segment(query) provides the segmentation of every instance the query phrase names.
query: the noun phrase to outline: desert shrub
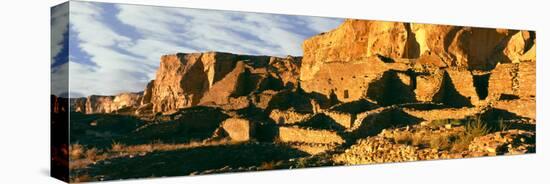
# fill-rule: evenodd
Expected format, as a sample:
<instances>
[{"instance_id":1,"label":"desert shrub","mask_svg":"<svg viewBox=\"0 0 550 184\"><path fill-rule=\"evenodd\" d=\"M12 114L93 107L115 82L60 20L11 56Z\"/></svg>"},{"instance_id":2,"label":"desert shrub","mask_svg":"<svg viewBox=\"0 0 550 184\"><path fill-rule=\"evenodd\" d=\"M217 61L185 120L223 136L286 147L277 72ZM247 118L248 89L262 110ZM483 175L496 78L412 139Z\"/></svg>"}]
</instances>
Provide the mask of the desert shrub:
<instances>
[{"instance_id":1,"label":"desert shrub","mask_svg":"<svg viewBox=\"0 0 550 184\"><path fill-rule=\"evenodd\" d=\"M430 140L429 144L432 149L443 150L447 150L451 147L452 143L450 137L447 135L439 135L441 136L432 137Z\"/></svg>"},{"instance_id":2,"label":"desert shrub","mask_svg":"<svg viewBox=\"0 0 550 184\"><path fill-rule=\"evenodd\" d=\"M263 162L259 167L260 170L270 170L274 169L276 164L277 164L276 161L270 161L268 162Z\"/></svg>"},{"instance_id":3,"label":"desert shrub","mask_svg":"<svg viewBox=\"0 0 550 184\"><path fill-rule=\"evenodd\" d=\"M95 148L90 148L92 149L87 149L85 153L86 157L85 158L91 161L96 161L98 157L98 150Z\"/></svg>"},{"instance_id":4,"label":"desert shrub","mask_svg":"<svg viewBox=\"0 0 550 184\"><path fill-rule=\"evenodd\" d=\"M122 144L118 142L113 142L111 145L111 151L115 152L119 152L123 151L123 150L125 146Z\"/></svg>"},{"instance_id":5,"label":"desert shrub","mask_svg":"<svg viewBox=\"0 0 550 184\"><path fill-rule=\"evenodd\" d=\"M412 135L412 145L416 146L420 146L424 144L425 144L426 139L425 141L425 138L426 136L422 134L418 133Z\"/></svg>"},{"instance_id":6,"label":"desert shrub","mask_svg":"<svg viewBox=\"0 0 550 184\"><path fill-rule=\"evenodd\" d=\"M486 122L484 122L478 117L477 119L471 120L467 123L465 125L465 130L463 133L459 134L457 140L453 143L452 150L458 152L463 151L467 149L471 141L476 137L482 136L488 134L491 130L488 126Z\"/></svg>"},{"instance_id":7,"label":"desert shrub","mask_svg":"<svg viewBox=\"0 0 550 184\"><path fill-rule=\"evenodd\" d=\"M480 119L481 118L477 118L474 120L472 120L468 122L465 126L465 131L464 133L474 137L482 136L488 134L490 131L490 129L487 124Z\"/></svg>"},{"instance_id":8,"label":"desert shrub","mask_svg":"<svg viewBox=\"0 0 550 184\"><path fill-rule=\"evenodd\" d=\"M499 119L498 123L499 129L500 131L504 131L509 130L511 125L510 123L503 120L504 119Z\"/></svg>"},{"instance_id":9,"label":"desert shrub","mask_svg":"<svg viewBox=\"0 0 550 184\"><path fill-rule=\"evenodd\" d=\"M433 127L437 127L444 126L448 124L454 125L456 126L461 125L463 124L462 120L456 119L440 119L438 120L434 120L429 123L430 126Z\"/></svg>"},{"instance_id":10,"label":"desert shrub","mask_svg":"<svg viewBox=\"0 0 550 184\"><path fill-rule=\"evenodd\" d=\"M408 132L403 132L398 134L397 133L394 137L394 141L397 143L402 144L408 144L408 145L412 144L413 140L413 136L412 133Z\"/></svg>"},{"instance_id":11,"label":"desert shrub","mask_svg":"<svg viewBox=\"0 0 550 184\"><path fill-rule=\"evenodd\" d=\"M69 146L70 154L70 158L73 159L79 159L83 156L84 152L85 151L83 146L82 145L78 143L74 143Z\"/></svg>"}]
</instances>

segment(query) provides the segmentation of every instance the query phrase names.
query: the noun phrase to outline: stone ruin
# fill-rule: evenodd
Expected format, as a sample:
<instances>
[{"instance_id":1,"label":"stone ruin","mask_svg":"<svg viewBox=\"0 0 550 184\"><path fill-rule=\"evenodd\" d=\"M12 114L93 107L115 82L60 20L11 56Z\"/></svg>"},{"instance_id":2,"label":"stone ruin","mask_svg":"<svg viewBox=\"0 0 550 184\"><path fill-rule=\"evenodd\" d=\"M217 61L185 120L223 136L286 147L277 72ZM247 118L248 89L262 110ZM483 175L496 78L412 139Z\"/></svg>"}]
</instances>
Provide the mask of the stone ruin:
<instances>
[{"instance_id":1,"label":"stone ruin","mask_svg":"<svg viewBox=\"0 0 550 184\"><path fill-rule=\"evenodd\" d=\"M215 123L218 128L215 133L217 137L225 137L237 141L246 141L263 137L273 141L288 144L298 149L317 154L349 142L351 138L372 136L387 128L417 124L422 122L446 119L462 119L488 109L498 109L507 111L526 119L535 120L536 74L536 39L534 31L528 31L392 22L357 20L347 20L334 30L311 37L303 42L303 57L291 57L254 56L215 52L163 55L155 79L148 83L142 93L125 93L115 96L94 96L71 100L71 110L87 114L104 113L124 113L135 116L163 117L197 106L208 106L227 115L228 119L221 119Z\"/></svg>"}]
</instances>

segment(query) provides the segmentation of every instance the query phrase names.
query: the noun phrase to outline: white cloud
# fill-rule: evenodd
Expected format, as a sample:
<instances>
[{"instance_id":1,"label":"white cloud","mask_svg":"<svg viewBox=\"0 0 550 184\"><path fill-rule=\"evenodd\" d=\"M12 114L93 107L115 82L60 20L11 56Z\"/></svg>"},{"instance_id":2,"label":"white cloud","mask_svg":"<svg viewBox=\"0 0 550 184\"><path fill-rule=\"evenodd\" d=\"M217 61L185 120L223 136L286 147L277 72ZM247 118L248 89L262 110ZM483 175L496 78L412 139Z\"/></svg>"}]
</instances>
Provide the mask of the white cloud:
<instances>
[{"instance_id":1,"label":"white cloud","mask_svg":"<svg viewBox=\"0 0 550 184\"><path fill-rule=\"evenodd\" d=\"M315 34L329 30L340 24L342 20L314 17L293 17L271 14L247 13L224 11L203 10L179 8L153 7L130 5L119 5L120 12L117 16L120 21L135 28L148 37L189 47L189 50L206 51L212 50L246 54L257 54L283 56L288 55L301 55L302 51L301 46L302 41L312 35L298 34L294 30L308 31Z\"/></svg>"},{"instance_id":2,"label":"white cloud","mask_svg":"<svg viewBox=\"0 0 550 184\"><path fill-rule=\"evenodd\" d=\"M139 91L143 89L149 78L147 74L153 72L152 67L141 58L127 54L122 53L117 50L128 45L134 44L132 39L123 35L118 34L110 27L102 21L102 16L105 12L96 4L80 2L71 2L71 18L70 20L71 28L76 32L78 40L78 47L85 53L90 56L90 61L95 65L83 64L87 62L77 60L76 57L71 57L69 69L70 75L69 85L71 91L88 95L94 94L103 95L110 95L128 91ZM70 46L75 48L75 45Z\"/></svg>"},{"instance_id":3,"label":"white cloud","mask_svg":"<svg viewBox=\"0 0 550 184\"><path fill-rule=\"evenodd\" d=\"M69 63L65 63L57 67L53 68L52 67L51 76L51 82L52 80L51 87L51 94L53 94L57 96L63 96L64 94L68 94L68 89L69 81L68 77L69 71Z\"/></svg>"},{"instance_id":4,"label":"white cloud","mask_svg":"<svg viewBox=\"0 0 550 184\"><path fill-rule=\"evenodd\" d=\"M51 61L52 65L55 61L54 62L54 57L58 55L61 51L63 47L64 36L63 34L67 32L68 28L69 17L68 14L69 14L68 3L64 3L64 4L59 5L51 9Z\"/></svg>"},{"instance_id":5,"label":"white cloud","mask_svg":"<svg viewBox=\"0 0 550 184\"><path fill-rule=\"evenodd\" d=\"M161 56L165 54L212 51L230 52L240 54L252 54L281 56L302 54L301 44L307 37L334 28L342 22L338 19L330 19L314 17L302 17L267 14L233 12L131 5L117 5L115 9L111 8L105 8L106 4L99 3L71 2L71 29L77 34L78 44L69 47L77 47L90 57L71 57L69 70L71 75L70 86L72 91L87 95L96 94L110 95L126 91L139 91L143 89L148 81L153 78ZM115 18L106 14L116 14ZM129 30L133 33L124 34Z\"/></svg>"}]
</instances>

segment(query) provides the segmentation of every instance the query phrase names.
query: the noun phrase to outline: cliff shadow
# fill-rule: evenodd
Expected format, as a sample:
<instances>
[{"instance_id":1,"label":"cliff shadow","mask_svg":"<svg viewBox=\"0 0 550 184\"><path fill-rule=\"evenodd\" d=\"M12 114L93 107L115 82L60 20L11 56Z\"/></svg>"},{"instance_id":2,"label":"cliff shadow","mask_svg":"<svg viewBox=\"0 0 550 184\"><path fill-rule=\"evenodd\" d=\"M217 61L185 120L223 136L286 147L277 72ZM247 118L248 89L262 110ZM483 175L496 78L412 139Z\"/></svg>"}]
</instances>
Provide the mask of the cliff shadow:
<instances>
[{"instance_id":1,"label":"cliff shadow","mask_svg":"<svg viewBox=\"0 0 550 184\"><path fill-rule=\"evenodd\" d=\"M123 141L132 144L144 144L149 143L152 141L160 141L170 143L184 143L193 140L201 140L209 138L213 135L214 131L218 128L225 119L230 117L220 109L216 108L201 106L196 106L188 108L181 109L176 113L169 115L157 117L156 120L138 128L127 136Z\"/></svg>"},{"instance_id":2,"label":"cliff shadow","mask_svg":"<svg viewBox=\"0 0 550 184\"><path fill-rule=\"evenodd\" d=\"M372 110L379 107L378 105L365 99L360 99L358 100L339 104L331 107L330 110L338 112L348 113L355 114L363 112L370 110Z\"/></svg>"},{"instance_id":3,"label":"cliff shadow","mask_svg":"<svg viewBox=\"0 0 550 184\"><path fill-rule=\"evenodd\" d=\"M207 74L204 70L204 64L199 61L192 65L192 67L185 74L182 78L186 80L180 80L180 85L182 89L189 94L185 96L187 105L197 105L210 86Z\"/></svg>"},{"instance_id":4,"label":"cliff shadow","mask_svg":"<svg viewBox=\"0 0 550 184\"><path fill-rule=\"evenodd\" d=\"M420 55L420 46L416 39L416 35L415 34L411 29L411 24L409 23L404 23L407 33L407 41L405 47L405 53L404 57L409 58L418 58Z\"/></svg>"},{"instance_id":5,"label":"cliff shadow","mask_svg":"<svg viewBox=\"0 0 550 184\"><path fill-rule=\"evenodd\" d=\"M448 73L444 72L441 85L442 85L439 90L434 96L434 102L438 103L442 103L451 107L459 107L472 106L470 99L460 94L455 87Z\"/></svg>"},{"instance_id":6,"label":"cliff shadow","mask_svg":"<svg viewBox=\"0 0 550 184\"><path fill-rule=\"evenodd\" d=\"M491 108L477 115L479 119L486 123L488 127L494 130L502 129L505 125L507 129L518 129L530 131L536 131L536 125L532 124L522 123L529 119L503 109Z\"/></svg>"},{"instance_id":7,"label":"cliff shadow","mask_svg":"<svg viewBox=\"0 0 550 184\"><path fill-rule=\"evenodd\" d=\"M360 126L356 130L352 132L353 137L356 138L366 137L376 135L384 129L389 128L397 128L417 124L423 121L425 119L418 118L411 115L398 108L391 108L393 109L388 109L375 114L371 114L362 120Z\"/></svg>"},{"instance_id":8,"label":"cliff shadow","mask_svg":"<svg viewBox=\"0 0 550 184\"><path fill-rule=\"evenodd\" d=\"M339 131L343 131L346 129L342 125L338 124L335 120L328 116L322 113L317 113L319 114L316 114L312 117L302 122L296 123L300 127L316 129L329 130Z\"/></svg>"},{"instance_id":9,"label":"cliff shadow","mask_svg":"<svg viewBox=\"0 0 550 184\"><path fill-rule=\"evenodd\" d=\"M78 143L86 146L90 146L98 148L105 148L110 147L113 142L122 142L126 143L133 131L146 124L146 122L141 120L134 116L121 115L115 114L85 114L78 112L70 112L71 119L70 124L70 140L71 144Z\"/></svg>"},{"instance_id":10,"label":"cliff shadow","mask_svg":"<svg viewBox=\"0 0 550 184\"><path fill-rule=\"evenodd\" d=\"M267 107L266 112L269 113L274 109L287 110L291 108L298 112L305 113L313 113L316 108L320 108L325 109L330 107L334 99L332 101L324 95L316 92L307 93L301 90L301 88L297 88L296 90L285 90L281 91L272 97L272 98L269 102Z\"/></svg>"},{"instance_id":11,"label":"cliff shadow","mask_svg":"<svg viewBox=\"0 0 550 184\"><path fill-rule=\"evenodd\" d=\"M473 75L473 78L474 86L476 90L476 92L480 100L483 100L487 98L488 94L488 90L490 75L490 73L486 73L488 74L477 75Z\"/></svg>"},{"instance_id":12,"label":"cliff shadow","mask_svg":"<svg viewBox=\"0 0 550 184\"><path fill-rule=\"evenodd\" d=\"M380 105L385 106L397 104L416 102L416 96L413 88L409 85L404 83L398 76L397 71L391 70L384 72L381 78L369 84L368 89L366 95L369 99L376 101Z\"/></svg>"}]
</instances>

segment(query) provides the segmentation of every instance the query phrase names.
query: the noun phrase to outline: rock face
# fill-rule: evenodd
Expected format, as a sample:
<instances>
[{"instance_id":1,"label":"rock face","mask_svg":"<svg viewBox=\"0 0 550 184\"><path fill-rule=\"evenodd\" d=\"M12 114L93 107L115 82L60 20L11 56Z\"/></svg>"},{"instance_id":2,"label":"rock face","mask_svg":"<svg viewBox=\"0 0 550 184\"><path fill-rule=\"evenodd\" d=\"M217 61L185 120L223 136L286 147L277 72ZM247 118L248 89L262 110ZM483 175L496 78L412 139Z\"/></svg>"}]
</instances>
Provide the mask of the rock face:
<instances>
[{"instance_id":1,"label":"rock face","mask_svg":"<svg viewBox=\"0 0 550 184\"><path fill-rule=\"evenodd\" d=\"M141 100L140 105L145 105L151 103L152 95L154 88L153 90L155 80L151 80L147 85L144 91L143 92L143 96Z\"/></svg>"},{"instance_id":2,"label":"rock face","mask_svg":"<svg viewBox=\"0 0 550 184\"><path fill-rule=\"evenodd\" d=\"M295 84L300 58L291 57L283 58L264 56L255 56L239 55L227 53L212 52L201 53L166 55L161 58L161 63L155 79L151 87L147 87L145 98L148 95L147 90L151 88L151 101L154 112L170 113L182 108L194 106L199 104L206 105L216 105L227 104L231 101L235 102L236 99L230 99L229 97L236 97L259 87L268 88L276 86L270 83L272 78L279 79L273 81L285 84ZM240 103L246 103L241 98Z\"/></svg>"},{"instance_id":3,"label":"rock face","mask_svg":"<svg viewBox=\"0 0 550 184\"><path fill-rule=\"evenodd\" d=\"M374 101L381 105L386 105L417 101L426 102L440 102L455 106L477 105L485 98L488 84L485 78L489 75L477 76L478 71L492 71L500 63L524 63L536 60L534 52L536 45L535 32L511 30L440 25L358 20L346 20L341 26L329 32L320 34L304 41L303 46L304 53L300 75L301 86L306 92L319 93L342 102L348 102L366 98ZM525 78L535 71L530 69L526 74ZM534 88L523 90L532 92Z\"/></svg>"},{"instance_id":4,"label":"rock face","mask_svg":"<svg viewBox=\"0 0 550 184\"><path fill-rule=\"evenodd\" d=\"M69 111L68 109L69 103L68 99L60 97L54 96L56 95L51 95L50 101L51 103L51 109L50 109L52 114L54 113L58 114L61 113L65 113Z\"/></svg>"},{"instance_id":5,"label":"rock face","mask_svg":"<svg viewBox=\"0 0 550 184\"><path fill-rule=\"evenodd\" d=\"M142 93L122 93L115 96L105 96L93 95L83 98L72 99L71 107L72 111L85 113L85 114L108 113L116 113L120 111L129 110L131 111L139 106L142 100Z\"/></svg>"},{"instance_id":6,"label":"rock face","mask_svg":"<svg viewBox=\"0 0 550 184\"><path fill-rule=\"evenodd\" d=\"M122 161L125 168L130 160L139 169L147 161L170 163L175 160L185 161L185 172L202 173L336 165L362 164L473 157L479 156L536 153L536 38L534 32L512 30L376 21L346 20L342 25L332 31L314 36L303 43L304 57L291 57L254 56L215 52L163 55L156 76L141 93L125 93L114 96L90 96L85 98L69 99L70 106L62 106L68 100L52 96L52 117L64 120L68 109L88 114L109 113L118 115L91 115L74 114L74 132L83 136L71 136L71 141L76 143L109 144L116 141L131 149L106 149L106 161L96 160L75 173L99 170L98 166L116 167ZM202 158L213 161L212 167L221 169L201 171L205 166ZM197 161L197 167L188 164L184 157ZM97 179L105 179L107 175L98 175ZM83 162L91 162L90 158L83 157ZM121 155L132 159L119 160Z\"/></svg>"},{"instance_id":7,"label":"rock face","mask_svg":"<svg viewBox=\"0 0 550 184\"><path fill-rule=\"evenodd\" d=\"M531 153L535 152L535 141L536 137L534 133L521 130L506 130L508 131L498 132L480 137L475 138L469 146L469 151L474 152L482 153L483 154L487 153L488 155L519 154Z\"/></svg>"},{"instance_id":8,"label":"rock face","mask_svg":"<svg viewBox=\"0 0 550 184\"><path fill-rule=\"evenodd\" d=\"M205 93L203 98L201 98L200 105L220 105L231 104L230 98L233 97L243 96L247 95L250 91L250 87L248 81L247 81L250 76L250 70L246 67L244 62L238 62L235 68L222 79L213 86L207 91Z\"/></svg>"},{"instance_id":9,"label":"rock face","mask_svg":"<svg viewBox=\"0 0 550 184\"><path fill-rule=\"evenodd\" d=\"M197 53L193 54L184 54L166 55L161 58L161 63L156 75L152 92L151 102L153 105L153 112L165 112L174 111L180 108L189 107L198 104L202 96L210 87L213 83L219 80L233 69L235 64L236 56L231 54L219 53Z\"/></svg>"},{"instance_id":10,"label":"rock face","mask_svg":"<svg viewBox=\"0 0 550 184\"><path fill-rule=\"evenodd\" d=\"M379 54L386 57L400 58L406 55L407 31L404 24L400 23L373 21L351 20L347 20L335 30L315 36L304 41L303 46L304 52L300 77L301 81L307 81L315 78L315 74L320 71L325 63L349 63L355 61L359 61L365 58Z\"/></svg>"}]
</instances>

